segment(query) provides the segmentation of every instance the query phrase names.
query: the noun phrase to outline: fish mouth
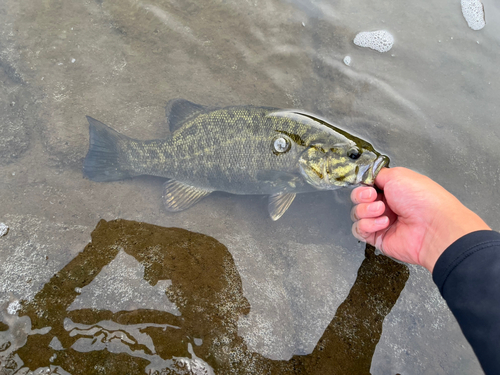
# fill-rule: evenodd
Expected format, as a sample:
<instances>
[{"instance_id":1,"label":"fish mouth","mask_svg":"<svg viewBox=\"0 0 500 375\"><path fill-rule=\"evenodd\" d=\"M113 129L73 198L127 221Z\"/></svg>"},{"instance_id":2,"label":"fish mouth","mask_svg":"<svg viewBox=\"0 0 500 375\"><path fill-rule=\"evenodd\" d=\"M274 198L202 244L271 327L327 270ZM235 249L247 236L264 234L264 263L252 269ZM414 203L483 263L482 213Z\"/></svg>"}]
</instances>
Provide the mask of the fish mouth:
<instances>
[{"instance_id":1,"label":"fish mouth","mask_svg":"<svg viewBox=\"0 0 500 375\"><path fill-rule=\"evenodd\" d=\"M388 166L390 161L390 160L387 156L383 155L380 155L374 162L371 167L366 170L363 174L362 178L361 179L361 183L365 185L373 185L376 177L382 168Z\"/></svg>"}]
</instances>

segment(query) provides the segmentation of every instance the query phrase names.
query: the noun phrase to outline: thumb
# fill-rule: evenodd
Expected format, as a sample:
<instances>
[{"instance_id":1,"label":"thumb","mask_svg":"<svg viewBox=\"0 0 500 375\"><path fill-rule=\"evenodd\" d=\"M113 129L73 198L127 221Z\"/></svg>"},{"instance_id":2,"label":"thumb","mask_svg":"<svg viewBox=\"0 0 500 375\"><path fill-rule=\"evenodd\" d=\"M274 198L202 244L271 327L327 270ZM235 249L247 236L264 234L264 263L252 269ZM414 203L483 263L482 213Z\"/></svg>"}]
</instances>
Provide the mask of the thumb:
<instances>
[{"instance_id":1,"label":"thumb","mask_svg":"<svg viewBox=\"0 0 500 375\"><path fill-rule=\"evenodd\" d=\"M388 169L390 168L383 167L379 172L375 180L375 184L379 189L384 190L384 188L387 182L393 178L393 174L394 168Z\"/></svg>"}]
</instances>

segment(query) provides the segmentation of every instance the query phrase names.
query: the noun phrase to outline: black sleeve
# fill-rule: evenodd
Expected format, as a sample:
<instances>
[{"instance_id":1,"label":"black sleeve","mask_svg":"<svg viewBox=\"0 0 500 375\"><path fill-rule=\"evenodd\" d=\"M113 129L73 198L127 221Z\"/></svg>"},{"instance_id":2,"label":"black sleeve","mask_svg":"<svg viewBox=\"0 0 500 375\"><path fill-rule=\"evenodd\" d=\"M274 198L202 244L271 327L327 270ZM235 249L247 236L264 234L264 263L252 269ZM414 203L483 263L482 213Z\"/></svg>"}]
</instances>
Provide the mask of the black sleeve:
<instances>
[{"instance_id":1,"label":"black sleeve","mask_svg":"<svg viewBox=\"0 0 500 375\"><path fill-rule=\"evenodd\" d=\"M433 271L433 279L458 322L466 338L471 345L482 367L486 374L500 374L500 233L493 231L482 230L465 235L448 247L438 260Z\"/></svg>"}]
</instances>

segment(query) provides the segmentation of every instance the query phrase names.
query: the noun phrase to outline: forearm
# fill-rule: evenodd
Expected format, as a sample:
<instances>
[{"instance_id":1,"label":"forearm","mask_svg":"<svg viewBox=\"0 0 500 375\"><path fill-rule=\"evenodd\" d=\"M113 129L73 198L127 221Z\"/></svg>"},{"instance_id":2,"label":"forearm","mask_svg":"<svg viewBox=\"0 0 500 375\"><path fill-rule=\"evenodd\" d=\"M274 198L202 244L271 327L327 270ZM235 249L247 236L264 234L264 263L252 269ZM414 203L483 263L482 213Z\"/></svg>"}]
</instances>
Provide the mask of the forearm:
<instances>
[{"instance_id":1,"label":"forearm","mask_svg":"<svg viewBox=\"0 0 500 375\"><path fill-rule=\"evenodd\" d=\"M486 230L481 230L466 235L456 241L444 251L435 264L433 278L441 293L457 320L465 336L474 350L486 374L498 373L500 366L500 357L498 353L500 346L500 233Z\"/></svg>"}]
</instances>

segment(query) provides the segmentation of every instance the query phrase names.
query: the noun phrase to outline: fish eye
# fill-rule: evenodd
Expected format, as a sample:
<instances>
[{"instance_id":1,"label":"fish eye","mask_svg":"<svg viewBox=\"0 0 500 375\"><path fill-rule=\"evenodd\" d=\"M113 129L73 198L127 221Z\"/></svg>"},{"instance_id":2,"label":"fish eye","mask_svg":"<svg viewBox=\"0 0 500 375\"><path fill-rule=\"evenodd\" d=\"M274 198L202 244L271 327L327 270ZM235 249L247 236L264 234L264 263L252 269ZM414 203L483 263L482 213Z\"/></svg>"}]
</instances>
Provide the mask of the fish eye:
<instances>
[{"instance_id":1,"label":"fish eye","mask_svg":"<svg viewBox=\"0 0 500 375\"><path fill-rule=\"evenodd\" d=\"M361 155L361 153L358 148L351 148L348 152L347 154L349 158L354 160L358 159Z\"/></svg>"},{"instance_id":2,"label":"fish eye","mask_svg":"<svg viewBox=\"0 0 500 375\"><path fill-rule=\"evenodd\" d=\"M291 141L286 138L282 136L277 136L273 141L273 147L274 153L278 154L279 153L283 153L287 152L290 149L291 145Z\"/></svg>"}]
</instances>

